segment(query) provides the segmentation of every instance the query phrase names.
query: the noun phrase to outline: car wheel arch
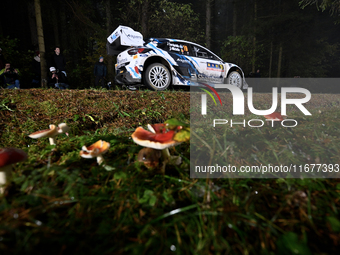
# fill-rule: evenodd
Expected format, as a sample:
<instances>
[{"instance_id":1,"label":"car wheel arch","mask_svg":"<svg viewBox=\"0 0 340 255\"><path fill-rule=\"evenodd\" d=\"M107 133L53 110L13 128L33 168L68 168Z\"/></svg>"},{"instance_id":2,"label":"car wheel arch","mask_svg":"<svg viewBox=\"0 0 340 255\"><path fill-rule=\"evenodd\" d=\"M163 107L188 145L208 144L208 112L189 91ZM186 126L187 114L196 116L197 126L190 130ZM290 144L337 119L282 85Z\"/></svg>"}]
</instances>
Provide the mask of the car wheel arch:
<instances>
[{"instance_id":1,"label":"car wheel arch","mask_svg":"<svg viewBox=\"0 0 340 255\"><path fill-rule=\"evenodd\" d=\"M149 66L154 63L160 63L164 65L169 69L170 73L172 73L173 69L173 68L167 60L161 57L157 56L150 56L152 57L147 58L144 63L143 66L143 70L144 72L147 68Z\"/></svg>"},{"instance_id":2,"label":"car wheel arch","mask_svg":"<svg viewBox=\"0 0 340 255\"><path fill-rule=\"evenodd\" d=\"M240 67L236 66L231 67L228 71L227 76L226 74L226 78L229 76L231 72L235 71L239 73L241 73L239 74L243 77L241 78L244 78L244 74Z\"/></svg>"}]
</instances>

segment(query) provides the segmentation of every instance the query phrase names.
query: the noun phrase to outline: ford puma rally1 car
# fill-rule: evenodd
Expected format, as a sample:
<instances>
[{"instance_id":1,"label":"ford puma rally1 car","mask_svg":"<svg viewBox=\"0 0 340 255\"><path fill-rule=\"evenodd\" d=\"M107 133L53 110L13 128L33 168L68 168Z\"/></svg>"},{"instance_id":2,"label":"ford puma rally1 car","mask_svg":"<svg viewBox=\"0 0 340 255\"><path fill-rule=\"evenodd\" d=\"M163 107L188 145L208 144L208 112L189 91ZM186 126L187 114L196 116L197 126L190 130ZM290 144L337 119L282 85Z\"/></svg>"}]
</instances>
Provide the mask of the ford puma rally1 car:
<instances>
[{"instance_id":1,"label":"ford puma rally1 car","mask_svg":"<svg viewBox=\"0 0 340 255\"><path fill-rule=\"evenodd\" d=\"M209 50L195 43L182 40L169 39L165 38L150 38L144 41L141 33L137 32L126 26L119 26L107 39L107 53L110 55L117 55L117 62L115 66L116 75L115 82L121 85L134 86L139 86L143 84L153 90L165 90L171 85L184 85L197 86L201 83L218 84L231 84L241 88L247 88L243 72L240 67L234 64L225 62L220 58Z\"/></svg>"}]
</instances>

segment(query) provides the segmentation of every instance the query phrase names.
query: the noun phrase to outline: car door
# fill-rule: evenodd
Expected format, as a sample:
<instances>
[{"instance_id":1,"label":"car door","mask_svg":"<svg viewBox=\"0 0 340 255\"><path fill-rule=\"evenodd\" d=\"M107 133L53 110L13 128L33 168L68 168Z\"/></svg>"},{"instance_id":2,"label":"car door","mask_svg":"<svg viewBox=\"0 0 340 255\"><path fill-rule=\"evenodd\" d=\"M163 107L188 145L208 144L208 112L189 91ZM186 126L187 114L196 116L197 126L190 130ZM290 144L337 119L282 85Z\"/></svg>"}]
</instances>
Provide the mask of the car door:
<instances>
[{"instance_id":1,"label":"car door","mask_svg":"<svg viewBox=\"0 0 340 255\"><path fill-rule=\"evenodd\" d=\"M198 72L197 77L197 81L206 82L219 83L223 83L224 79L225 71L225 67L224 62L205 48L201 46L194 44L190 44L192 55L193 62L195 63Z\"/></svg>"}]
</instances>

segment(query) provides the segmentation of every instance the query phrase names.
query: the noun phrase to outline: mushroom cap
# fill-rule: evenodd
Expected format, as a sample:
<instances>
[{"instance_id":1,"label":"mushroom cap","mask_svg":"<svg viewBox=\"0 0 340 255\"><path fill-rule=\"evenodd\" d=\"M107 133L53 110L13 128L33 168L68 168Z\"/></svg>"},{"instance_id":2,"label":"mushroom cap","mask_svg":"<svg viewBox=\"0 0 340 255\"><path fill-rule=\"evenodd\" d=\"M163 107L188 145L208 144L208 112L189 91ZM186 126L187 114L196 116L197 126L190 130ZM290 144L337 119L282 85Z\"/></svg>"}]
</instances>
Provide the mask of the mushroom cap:
<instances>
[{"instance_id":1,"label":"mushroom cap","mask_svg":"<svg viewBox=\"0 0 340 255\"><path fill-rule=\"evenodd\" d=\"M277 121L283 121L286 117L281 115L281 113L277 112L273 112L273 113L268 115L264 115L265 118L270 120Z\"/></svg>"},{"instance_id":2,"label":"mushroom cap","mask_svg":"<svg viewBox=\"0 0 340 255\"><path fill-rule=\"evenodd\" d=\"M4 167L4 166L12 164L26 160L28 157L27 153L24 151L20 149L14 148L0 148L0 167Z\"/></svg>"},{"instance_id":3,"label":"mushroom cap","mask_svg":"<svg viewBox=\"0 0 340 255\"><path fill-rule=\"evenodd\" d=\"M58 133L63 133L68 132L70 128L68 127L66 123L60 123L58 126Z\"/></svg>"},{"instance_id":4,"label":"mushroom cap","mask_svg":"<svg viewBox=\"0 0 340 255\"><path fill-rule=\"evenodd\" d=\"M85 146L82 147L82 151L80 151L80 156L84 158L92 158L97 157L105 153L109 150L111 144L105 141L100 140L95 143L87 147Z\"/></svg>"},{"instance_id":5,"label":"mushroom cap","mask_svg":"<svg viewBox=\"0 0 340 255\"><path fill-rule=\"evenodd\" d=\"M161 150L177 145L181 143L174 140L173 139L176 133L175 130L171 130L165 133L153 133L142 128L143 127L138 127L132 135L132 138L134 142L141 146L156 149Z\"/></svg>"},{"instance_id":6,"label":"mushroom cap","mask_svg":"<svg viewBox=\"0 0 340 255\"><path fill-rule=\"evenodd\" d=\"M160 123L158 124L148 124L147 126L150 132L151 131L153 133L166 133L166 124Z\"/></svg>"},{"instance_id":7,"label":"mushroom cap","mask_svg":"<svg viewBox=\"0 0 340 255\"><path fill-rule=\"evenodd\" d=\"M49 129L43 130L38 131L33 133L28 136L31 138L36 139L44 137L53 137L57 135L58 133L58 129L55 125L51 124L50 126L49 124Z\"/></svg>"}]
</instances>

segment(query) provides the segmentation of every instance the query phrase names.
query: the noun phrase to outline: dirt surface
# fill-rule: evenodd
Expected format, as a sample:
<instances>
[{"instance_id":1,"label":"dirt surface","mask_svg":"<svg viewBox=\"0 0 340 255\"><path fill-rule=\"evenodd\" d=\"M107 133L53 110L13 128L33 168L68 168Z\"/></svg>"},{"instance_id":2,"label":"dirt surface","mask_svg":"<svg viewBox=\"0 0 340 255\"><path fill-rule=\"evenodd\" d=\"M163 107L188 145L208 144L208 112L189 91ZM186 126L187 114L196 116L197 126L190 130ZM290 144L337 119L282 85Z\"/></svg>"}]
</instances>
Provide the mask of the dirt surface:
<instances>
[{"instance_id":1,"label":"dirt surface","mask_svg":"<svg viewBox=\"0 0 340 255\"><path fill-rule=\"evenodd\" d=\"M164 92L136 91L105 91L83 90L59 90L29 89L27 90L0 90L0 130L8 132L21 131L15 129L24 128L27 130L46 128L51 124L56 124L64 122L71 126L77 127L77 133L80 134L86 131L94 131L100 128L105 128L109 131L114 131L118 129L126 130L150 123L160 123L170 118L189 118L190 93L184 92L174 92L170 91Z\"/></svg>"},{"instance_id":2,"label":"dirt surface","mask_svg":"<svg viewBox=\"0 0 340 255\"><path fill-rule=\"evenodd\" d=\"M160 123L172 117L189 119L190 115L190 92L169 91L163 92L139 91L105 91L83 90L58 90L30 89L28 90L0 90L0 126L1 130L5 130L9 126L17 127L24 124L42 127L46 127L50 124L57 124L61 122L67 122L69 125L76 124L83 130L95 130L99 128L118 129L129 129L150 123ZM336 109L340 107L340 95L336 94L314 94L309 102L303 105L310 111L321 109L326 110ZM262 94L254 94L254 107L261 109L260 107L270 107L272 103L272 94L266 93ZM232 98L230 93L220 95L222 99L226 104L227 110L232 108ZM305 96L302 94L290 94L289 98L300 98ZM280 96L279 94L278 105L278 111L280 107ZM247 96L245 92L245 106L247 103Z\"/></svg>"}]
</instances>

